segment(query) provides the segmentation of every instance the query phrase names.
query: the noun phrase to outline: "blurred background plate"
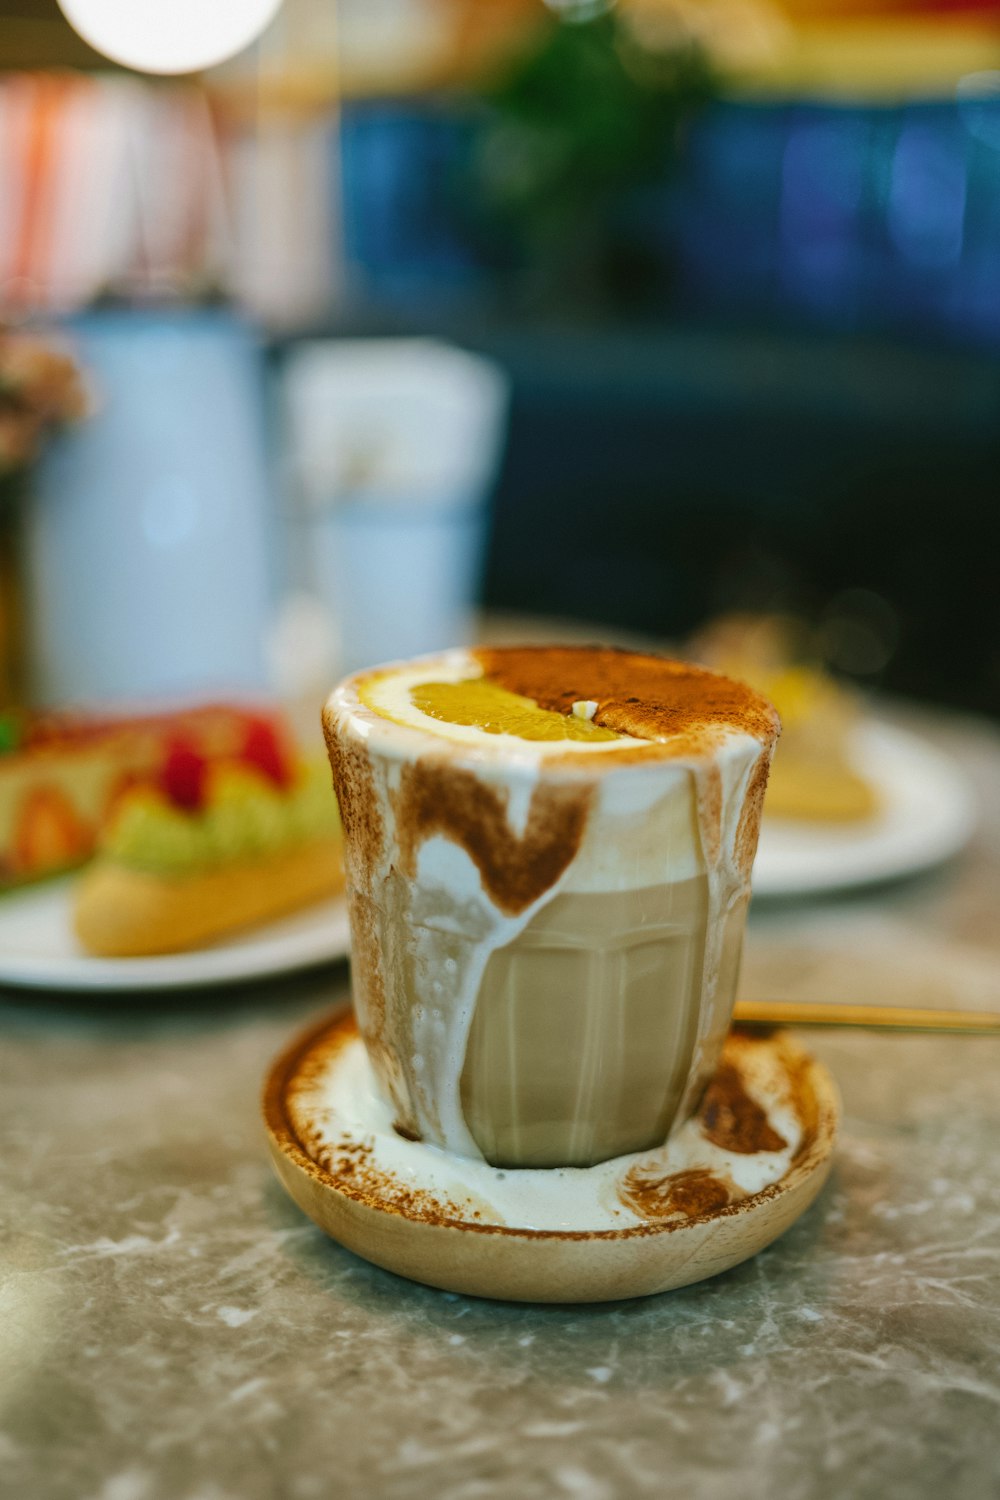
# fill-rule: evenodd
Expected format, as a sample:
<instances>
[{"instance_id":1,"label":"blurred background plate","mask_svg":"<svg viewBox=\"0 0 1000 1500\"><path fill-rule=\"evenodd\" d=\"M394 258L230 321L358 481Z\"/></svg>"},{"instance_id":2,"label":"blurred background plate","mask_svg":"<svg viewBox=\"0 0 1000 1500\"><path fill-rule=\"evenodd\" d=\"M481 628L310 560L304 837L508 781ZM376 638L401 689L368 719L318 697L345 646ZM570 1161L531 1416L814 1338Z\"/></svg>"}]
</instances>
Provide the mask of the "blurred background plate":
<instances>
[{"instance_id":1,"label":"blurred background plate","mask_svg":"<svg viewBox=\"0 0 1000 1500\"><path fill-rule=\"evenodd\" d=\"M126 991L162 991L232 983L293 972L346 957L349 946L347 910L343 900L328 901L293 916L239 933L220 943L191 952L141 958L102 959L84 954L73 937L70 921L71 879L50 883L5 897L0 904L0 983L35 988L67 990L109 995Z\"/></svg>"},{"instance_id":2,"label":"blurred background plate","mask_svg":"<svg viewBox=\"0 0 1000 1500\"><path fill-rule=\"evenodd\" d=\"M856 732L857 767L878 791L882 810L876 818L844 826L764 820L754 872L755 896L784 897L814 894L869 885L915 873L947 860L968 842L976 822L975 802L963 772L949 756L910 732L871 721Z\"/></svg>"}]
</instances>

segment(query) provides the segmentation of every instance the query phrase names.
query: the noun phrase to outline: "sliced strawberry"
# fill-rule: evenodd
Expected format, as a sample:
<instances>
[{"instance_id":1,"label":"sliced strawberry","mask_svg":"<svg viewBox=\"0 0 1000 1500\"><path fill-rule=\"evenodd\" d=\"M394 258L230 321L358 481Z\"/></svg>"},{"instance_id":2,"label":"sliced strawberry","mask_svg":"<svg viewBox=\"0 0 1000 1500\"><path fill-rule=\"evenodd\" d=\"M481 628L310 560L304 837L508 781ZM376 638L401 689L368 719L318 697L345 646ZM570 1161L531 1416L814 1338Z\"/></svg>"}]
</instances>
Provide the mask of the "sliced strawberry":
<instances>
[{"instance_id":1,"label":"sliced strawberry","mask_svg":"<svg viewBox=\"0 0 1000 1500\"><path fill-rule=\"evenodd\" d=\"M170 745L159 778L162 790L171 802L188 812L199 812L204 805L208 764L205 757L187 741L175 740Z\"/></svg>"},{"instance_id":2,"label":"sliced strawberry","mask_svg":"<svg viewBox=\"0 0 1000 1500\"><path fill-rule=\"evenodd\" d=\"M293 779L293 767L287 751L274 725L263 719L253 719L248 726L239 758L251 765L281 788L287 787Z\"/></svg>"}]
</instances>

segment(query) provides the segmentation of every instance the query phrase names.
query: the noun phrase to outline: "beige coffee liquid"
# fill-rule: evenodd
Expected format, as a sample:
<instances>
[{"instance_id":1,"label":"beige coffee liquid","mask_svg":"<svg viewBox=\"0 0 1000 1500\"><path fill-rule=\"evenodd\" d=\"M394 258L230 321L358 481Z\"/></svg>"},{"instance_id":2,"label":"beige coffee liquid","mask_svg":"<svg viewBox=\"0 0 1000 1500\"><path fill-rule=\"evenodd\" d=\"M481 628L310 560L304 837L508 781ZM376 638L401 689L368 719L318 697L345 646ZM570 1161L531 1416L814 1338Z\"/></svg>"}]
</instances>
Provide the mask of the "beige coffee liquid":
<instances>
[{"instance_id":1,"label":"beige coffee liquid","mask_svg":"<svg viewBox=\"0 0 1000 1500\"><path fill-rule=\"evenodd\" d=\"M709 896L706 876L624 892L561 894L541 910L516 940L493 954L488 962L473 1016L461 1082L462 1105L469 1129L487 1161L502 1166L588 1165L608 1157L649 1148L665 1140L687 1084L700 1009ZM734 982L742 922L735 925L720 980Z\"/></svg>"}]
</instances>

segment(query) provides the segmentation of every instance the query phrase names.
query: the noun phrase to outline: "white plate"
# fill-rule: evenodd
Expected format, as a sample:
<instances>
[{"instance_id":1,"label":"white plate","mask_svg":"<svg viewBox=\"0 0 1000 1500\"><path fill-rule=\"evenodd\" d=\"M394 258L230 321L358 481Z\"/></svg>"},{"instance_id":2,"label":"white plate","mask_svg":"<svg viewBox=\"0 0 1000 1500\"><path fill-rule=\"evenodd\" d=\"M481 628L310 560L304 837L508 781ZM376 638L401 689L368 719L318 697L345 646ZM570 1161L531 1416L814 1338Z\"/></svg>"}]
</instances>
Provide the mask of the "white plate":
<instances>
[{"instance_id":1,"label":"white plate","mask_svg":"<svg viewBox=\"0 0 1000 1500\"><path fill-rule=\"evenodd\" d=\"M869 884L920 871L952 856L967 842L975 825L975 804L963 773L948 756L909 733L882 724L868 724L858 733L858 767L878 787L882 811L864 824L840 826L765 820L754 870L754 893L767 897L819 893ZM347 956L349 949L349 930L345 903L338 899L190 953L131 959L100 959L85 954L73 938L70 921L71 878L0 897L0 984L94 992L180 989L229 983L289 973Z\"/></svg>"},{"instance_id":2,"label":"white plate","mask_svg":"<svg viewBox=\"0 0 1000 1500\"><path fill-rule=\"evenodd\" d=\"M143 958L96 958L85 953L73 937L70 919L72 878L5 895L0 901L0 984L89 992L158 991L223 984L288 973L346 956L350 945L346 904L340 899L328 901L275 922L250 929L207 947L183 953Z\"/></svg>"},{"instance_id":3,"label":"white plate","mask_svg":"<svg viewBox=\"0 0 1000 1500\"><path fill-rule=\"evenodd\" d=\"M964 846L975 828L976 812L972 792L962 771L950 757L913 734L872 721L859 729L856 741L856 767L877 789L882 810L864 822L840 825L764 819L753 880L755 894L763 896L793 896L859 887L915 873L944 861Z\"/></svg>"}]
</instances>

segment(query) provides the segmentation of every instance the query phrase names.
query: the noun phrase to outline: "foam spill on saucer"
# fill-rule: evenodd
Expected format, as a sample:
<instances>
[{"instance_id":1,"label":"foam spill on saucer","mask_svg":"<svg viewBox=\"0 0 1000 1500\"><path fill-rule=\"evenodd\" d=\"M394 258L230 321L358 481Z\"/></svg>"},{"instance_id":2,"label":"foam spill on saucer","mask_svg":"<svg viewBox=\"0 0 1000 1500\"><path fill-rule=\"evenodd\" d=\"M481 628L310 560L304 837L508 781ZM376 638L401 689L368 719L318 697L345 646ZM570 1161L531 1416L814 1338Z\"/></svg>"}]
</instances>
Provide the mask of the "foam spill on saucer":
<instances>
[{"instance_id":1,"label":"foam spill on saucer","mask_svg":"<svg viewBox=\"0 0 1000 1500\"><path fill-rule=\"evenodd\" d=\"M732 1038L715 1082L725 1089L713 1103L712 1086L698 1115L686 1123L664 1147L582 1168L504 1170L401 1137L393 1127L393 1110L380 1093L363 1046L349 1021L342 1021L301 1062L299 1071L289 1082L286 1098L289 1120L309 1155L344 1185L348 1193L390 1211L431 1222L454 1221L532 1231L608 1232L674 1221L679 1226L751 1196L782 1180L803 1145L804 1128L781 1056L769 1044L742 1037Z\"/></svg>"}]
</instances>

